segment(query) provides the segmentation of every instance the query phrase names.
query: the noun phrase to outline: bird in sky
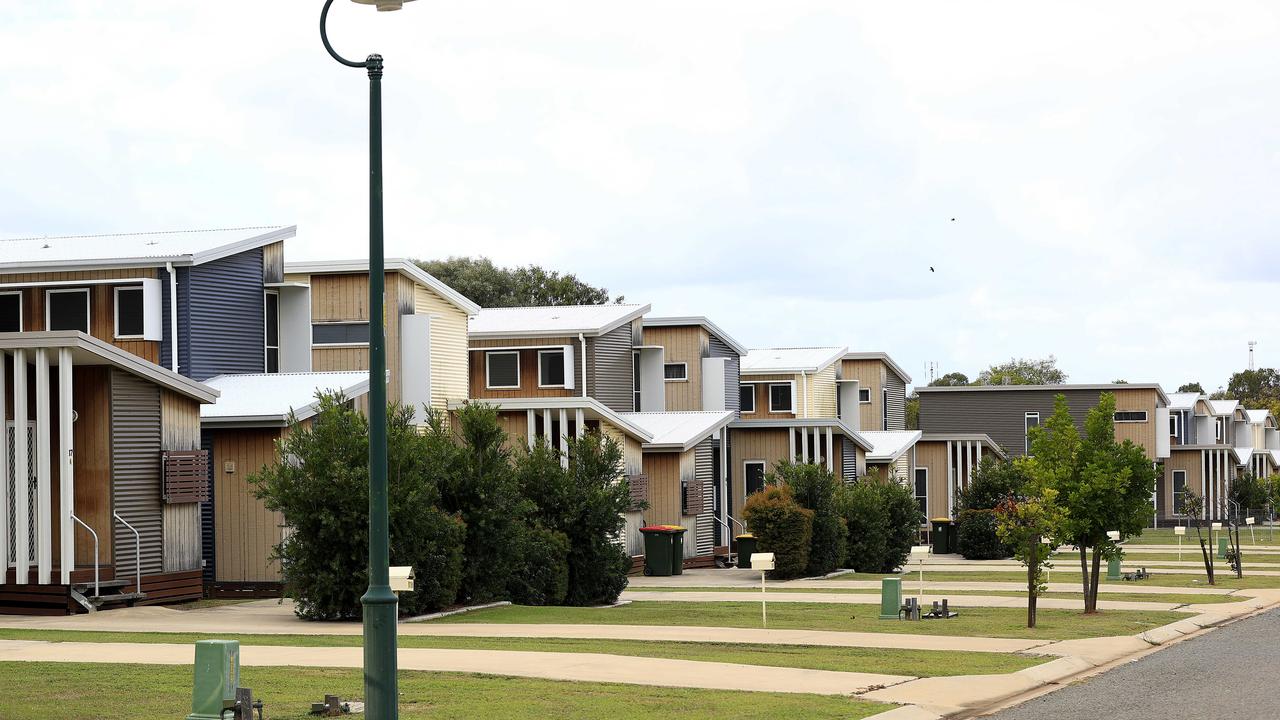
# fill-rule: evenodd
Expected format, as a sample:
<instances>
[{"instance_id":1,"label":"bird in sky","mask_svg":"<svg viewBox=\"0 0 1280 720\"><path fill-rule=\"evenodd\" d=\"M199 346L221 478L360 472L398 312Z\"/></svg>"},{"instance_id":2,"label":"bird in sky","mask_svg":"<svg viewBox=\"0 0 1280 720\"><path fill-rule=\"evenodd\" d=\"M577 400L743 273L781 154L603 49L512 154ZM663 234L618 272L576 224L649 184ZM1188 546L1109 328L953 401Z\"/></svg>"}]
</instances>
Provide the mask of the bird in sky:
<instances>
[{"instance_id":1,"label":"bird in sky","mask_svg":"<svg viewBox=\"0 0 1280 720\"><path fill-rule=\"evenodd\" d=\"M930 266L929 268L931 272L935 272L935 270L933 266Z\"/></svg>"}]
</instances>

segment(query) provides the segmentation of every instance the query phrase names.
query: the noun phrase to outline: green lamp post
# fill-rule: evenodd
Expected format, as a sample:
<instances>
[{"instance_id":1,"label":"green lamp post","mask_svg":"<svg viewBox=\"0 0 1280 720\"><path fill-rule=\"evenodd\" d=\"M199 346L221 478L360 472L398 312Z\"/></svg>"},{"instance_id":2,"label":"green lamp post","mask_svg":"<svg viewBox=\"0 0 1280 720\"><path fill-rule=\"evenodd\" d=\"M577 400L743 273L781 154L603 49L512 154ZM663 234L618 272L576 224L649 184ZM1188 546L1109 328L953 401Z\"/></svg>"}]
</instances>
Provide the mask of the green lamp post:
<instances>
[{"instance_id":1,"label":"green lamp post","mask_svg":"<svg viewBox=\"0 0 1280 720\"><path fill-rule=\"evenodd\" d=\"M382 55L371 54L362 62L348 60L334 51L328 39L326 29L327 15L333 0L326 0L320 16L320 34L325 49L335 60L347 67L366 69L369 80L369 306L370 329L369 350L369 464L370 476L369 499L369 585L361 600L363 606L365 714L371 720L396 720L398 716L396 626L398 601L389 584L389 549L386 421L386 360L384 314L384 265L381 104ZM407 0L352 0L358 4L373 5L380 11L399 10Z\"/></svg>"}]
</instances>

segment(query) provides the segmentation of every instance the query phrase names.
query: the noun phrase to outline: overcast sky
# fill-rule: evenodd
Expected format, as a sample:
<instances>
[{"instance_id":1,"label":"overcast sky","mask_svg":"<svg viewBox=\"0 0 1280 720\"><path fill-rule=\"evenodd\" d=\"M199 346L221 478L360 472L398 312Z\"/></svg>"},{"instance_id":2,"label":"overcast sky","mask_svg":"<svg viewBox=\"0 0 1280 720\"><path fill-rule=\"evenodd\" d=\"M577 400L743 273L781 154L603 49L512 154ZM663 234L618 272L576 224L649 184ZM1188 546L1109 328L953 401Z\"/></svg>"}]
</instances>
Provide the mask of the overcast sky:
<instances>
[{"instance_id":1,"label":"overcast sky","mask_svg":"<svg viewBox=\"0 0 1280 720\"><path fill-rule=\"evenodd\" d=\"M391 15L339 0L330 16L333 43L348 56L385 55L386 239L390 256L488 255L500 263L535 263L571 272L664 314L706 314L747 346L836 345L889 352L923 385L929 361L970 374L1010 356L1056 355L1073 382L1200 380L1210 391L1247 362L1247 340L1258 339L1258 364L1280 365L1276 279L1280 264L1280 3L1179 3L615 2L473 2L418 0ZM4 2L0 18L0 237L276 224L298 224L288 259L364 257L366 236L366 84L362 71L343 68L325 56L317 34L318 1L112 2Z\"/></svg>"}]
</instances>

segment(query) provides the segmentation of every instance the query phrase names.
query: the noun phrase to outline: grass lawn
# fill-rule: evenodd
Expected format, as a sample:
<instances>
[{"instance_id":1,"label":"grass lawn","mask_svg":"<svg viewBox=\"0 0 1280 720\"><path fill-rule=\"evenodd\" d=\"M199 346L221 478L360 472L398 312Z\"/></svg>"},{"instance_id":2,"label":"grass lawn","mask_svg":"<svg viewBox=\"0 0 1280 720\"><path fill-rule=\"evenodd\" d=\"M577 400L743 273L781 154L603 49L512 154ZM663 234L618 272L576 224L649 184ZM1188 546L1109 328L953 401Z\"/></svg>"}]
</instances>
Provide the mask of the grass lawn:
<instances>
[{"instance_id":1,"label":"grass lawn","mask_svg":"<svg viewBox=\"0 0 1280 720\"><path fill-rule=\"evenodd\" d=\"M754 644L669 642L598 639L517 638L400 636L400 648L437 648L608 654L840 671L923 676L947 676L967 674L996 674L1013 672L1040 664L1051 659L1011 654ZM235 639L245 646L254 645L337 647L359 647L362 643L360 636L316 635L211 635L207 634L24 630L0 629L0 639L111 643L193 643L199 639Z\"/></svg>"},{"instance_id":2,"label":"grass lawn","mask_svg":"<svg viewBox=\"0 0 1280 720\"><path fill-rule=\"evenodd\" d=\"M778 603L769 608L769 628L796 629L1044 639L1052 640L1133 634L1186 618L1186 614L1177 612L1106 611L1092 616L1065 610L1039 610L1037 629L1025 628L1025 610L1018 608L967 608L959 610L960 616L952 620L912 622L878 620L878 606L807 603ZM760 606L758 602L680 602L640 601L613 608L541 607L507 606L447 617L430 622L455 623L550 623L664 625L742 627L760 627Z\"/></svg>"},{"instance_id":3,"label":"grass lawn","mask_svg":"<svg viewBox=\"0 0 1280 720\"><path fill-rule=\"evenodd\" d=\"M1155 545L1159 544L1178 545L1178 538L1174 534L1172 528L1146 529L1142 535L1126 540L1128 544L1143 545ZM1241 528L1240 539L1242 545L1272 546L1280 546L1280 532L1272 533L1271 529L1266 529L1255 525L1254 540L1250 539L1249 531L1246 526ZM1198 547L1196 532L1193 527L1188 527L1187 533L1183 538L1184 547L1188 545ZM1207 537L1209 531L1207 527L1201 531ZM1214 532L1214 539L1215 545L1217 536L1220 532Z\"/></svg>"},{"instance_id":4,"label":"grass lawn","mask_svg":"<svg viewBox=\"0 0 1280 720\"><path fill-rule=\"evenodd\" d=\"M1157 565L1179 561L1179 556L1177 552L1157 551L1148 551L1127 549L1122 564L1126 566L1132 565L1153 564ZM1246 569L1252 563L1271 563L1280 564L1280 554L1265 554L1243 550ZM1199 547L1185 547L1181 557L1181 562L1191 562L1202 563L1202 556ZM1073 562L1078 568L1078 553L1056 555L1051 559L1060 566L1064 563ZM1226 562L1217 558L1215 549L1211 549L1211 553L1217 562Z\"/></svg>"},{"instance_id":5,"label":"grass lawn","mask_svg":"<svg viewBox=\"0 0 1280 720\"><path fill-rule=\"evenodd\" d=\"M892 707L843 697L794 694L752 693L567 682L461 674L402 671L399 676L401 697L400 716L406 720L477 718L492 720L546 717L593 719L611 717L666 719L722 717L745 718L863 718ZM188 666L0 662L0 694L4 699L4 716L53 720L171 720L184 717L191 709L192 669ZM274 720L308 720L310 705L328 693L355 700L363 697L361 670L282 667L265 668L247 667L241 669L241 683L265 702L266 715Z\"/></svg>"},{"instance_id":6,"label":"grass lawn","mask_svg":"<svg viewBox=\"0 0 1280 720\"><path fill-rule=\"evenodd\" d=\"M1099 600L1135 601L1185 604L1218 603L1244 599L1225 595L1208 595L1127 593L1121 592L1100 592ZM980 595L1004 597L1025 597L1025 591L994 590L950 590L932 589L926 586L925 592L926 598L935 598L969 595ZM674 592L753 592L759 596L759 589L732 587L677 587L655 588L635 588L635 591ZM833 588L829 589L815 588L778 588L769 590L770 593L803 593L808 592L860 594L878 596L879 589ZM1070 599L1081 600L1081 593L1050 592L1040 594L1041 598ZM917 585L903 582L903 596L915 596Z\"/></svg>"},{"instance_id":7,"label":"grass lawn","mask_svg":"<svg viewBox=\"0 0 1280 720\"><path fill-rule=\"evenodd\" d=\"M925 571L924 578L926 582L1025 582L1026 577L1025 570L1005 571ZM1227 576L1228 569L1224 561L1216 561L1215 568L1217 587L1228 589L1240 589L1244 588L1267 589L1280 588L1280 576L1266 576L1250 575L1246 566L1245 577L1240 580ZM1209 587L1203 574L1184 574L1160 573L1157 567L1152 578L1142 581L1114 581L1111 585L1138 585L1176 588L1197 587ZM1080 583L1078 566L1073 566L1069 569L1059 563L1056 568L1050 571L1050 581L1054 583ZM855 573L851 572L828 579L839 580L879 580L893 575ZM907 575L901 575L905 591L918 576L914 572ZM1102 570L1103 581L1105 584L1105 565Z\"/></svg>"}]
</instances>

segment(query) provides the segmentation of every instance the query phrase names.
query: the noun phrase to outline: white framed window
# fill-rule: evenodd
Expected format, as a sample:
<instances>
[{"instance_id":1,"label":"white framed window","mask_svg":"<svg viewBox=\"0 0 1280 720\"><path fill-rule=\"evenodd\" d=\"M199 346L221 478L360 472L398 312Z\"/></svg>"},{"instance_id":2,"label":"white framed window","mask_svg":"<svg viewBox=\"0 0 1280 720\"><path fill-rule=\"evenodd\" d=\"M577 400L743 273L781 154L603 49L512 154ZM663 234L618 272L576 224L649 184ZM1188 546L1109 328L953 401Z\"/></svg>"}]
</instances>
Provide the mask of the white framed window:
<instances>
[{"instance_id":1,"label":"white framed window","mask_svg":"<svg viewBox=\"0 0 1280 720\"><path fill-rule=\"evenodd\" d=\"M1187 471L1183 470L1174 470L1172 473L1172 485L1173 513L1176 515L1184 515L1185 501L1187 481Z\"/></svg>"},{"instance_id":2,"label":"white framed window","mask_svg":"<svg viewBox=\"0 0 1280 720\"><path fill-rule=\"evenodd\" d=\"M565 354L563 349L556 349L552 350L538 350L538 367L539 387L548 388L565 387Z\"/></svg>"},{"instance_id":3,"label":"white framed window","mask_svg":"<svg viewBox=\"0 0 1280 720\"><path fill-rule=\"evenodd\" d=\"M1170 436L1176 438L1180 436L1181 414L1179 413L1171 413L1169 417L1169 432Z\"/></svg>"},{"instance_id":4,"label":"white framed window","mask_svg":"<svg viewBox=\"0 0 1280 720\"><path fill-rule=\"evenodd\" d=\"M766 468L766 462L762 460L746 460L744 464L744 498L756 492L763 490L765 484Z\"/></svg>"},{"instance_id":5,"label":"white framed window","mask_svg":"<svg viewBox=\"0 0 1280 720\"><path fill-rule=\"evenodd\" d=\"M279 373L279 293L275 290L267 290L264 294L264 361L266 373Z\"/></svg>"},{"instance_id":6,"label":"white framed window","mask_svg":"<svg viewBox=\"0 0 1280 720\"><path fill-rule=\"evenodd\" d=\"M90 322L90 294L87 288L77 289L54 289L46 290L46 330L77 330L89 334Z\"/></svg>"},{"instance_id":7,"label":"white framed window","mask_svg":"<svg viewBox=\"0 0 1280 720\"><path fill-rule=\"evenodd\" d=\"M663 372L664 370L664 380L667 382L683 382L688 380L687 369L687 364L683 362L677 362L675 363L664 363Z\"/></svg>"},{"instance_id":8,"label":"white framed window","mask_svg":"<svg viewBox=\"0 0 1280 720\"><path fill-rule=\"evenodd\" d=\"M794 412L793 396L793 382L768 384L769 410L772 413L790 413Z\"/></svg>"},{"instance_id":9,"label":"white framed window","mask_svg":"<svg viewBox=\"0 0 1280 720\"><path fill-rule=\"evenodd\" d=\"M125 286L114 288L114 336L118 339L138 339L144 336L144 319L145 309L143 291L142 286Z\"/></svg>"},{"instance_id":10,"label":"white framed window","mask_svg":"<svg viewBox=\"0 0 1280 720\"><path fill-rule=\"evenodd\" d=\"M914 471L914 493L919 511L922 517L921 522L927 524L928 516L928 468L922 467L917 467Z\"/></svg>"},{"instance_id":11,"label":"white framed window","mask_svg":"<svg viewBox=\"0 0 1280 720\"><path fill-rule=\"evenodd\" d=\"M23 295L21 291L0 292L0 332L23 332Z\"/></svg>"},{"instance_id":12,"label":"white framed window","mask_svg":"<svg viewBox=\"0 0 1280 720\"><path fill-rule=\"evenodd\" d=\"M370 337L370 324L366 321L312 323L312 346L368 346Z\"/></svg>"},{"instance_id":13,"label":"white framed window","mask_svg":"<svg viewBox=\"0 0 1280 720\"><path fill-rule=\"evenodd\" d=\"M1040 417L1038 412L1024 412L1024 453L1031 456L1030 447L1030 430L1034 427L1039 426Z\"/></svg>"},{"instance_id":14,"label":"white framed window","mask_svg":"<svg viewBox=\"0 0 1280 720\"><path fill-rule=\"evenodd\" d=\"M1148 421L1148 414L1146 410L1140 411L1116 411L1114 414L1114 422L1119 423L1144 423Z\"/></svg>"},{"instance_id":15,"label":"white framed window","mask_svg":"<svg viewBox=\"0 0 1280 720\"><path fill-rule=\"evenodd\" d=\"M756 386L753 384L744 384L739 387L740 408L740 412L745 413L755 413L755 394Z\"/></svg>"},{"instance_id":16,"label":"white framed window","mask_svg":"<svg viewBox=\"0 0 1280 720\"><path fill-rule=\"evenodd\" d=\"M869 388L859 388L859 403L869 404L871 401L871 392Z\"/></svg>"},{"instance_id":17,"label":"white framed window","mask_svg":"<svg viewBox=\"0 0 1280 720\"><path fill-rule=\"evenodd\" d=\"M520 387L520 353L516 351L491 351L485 353L486 361L486 389L515 389Z\"/></svg>"},{"instance_id":18,"label":"white framed window","mask_svg":"<svg viewBox=\"0 0 1280 720\"><path fill-rule=\"evenodd\" d=\"M1222 417L1217 417L1215 420L1215 444L1221 444L1225 442L1225 436L1226 418Z\"/></svg>"}]
</instances>

